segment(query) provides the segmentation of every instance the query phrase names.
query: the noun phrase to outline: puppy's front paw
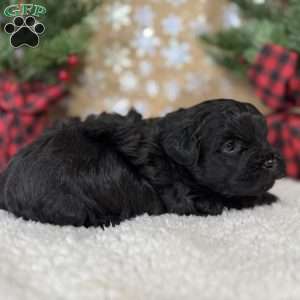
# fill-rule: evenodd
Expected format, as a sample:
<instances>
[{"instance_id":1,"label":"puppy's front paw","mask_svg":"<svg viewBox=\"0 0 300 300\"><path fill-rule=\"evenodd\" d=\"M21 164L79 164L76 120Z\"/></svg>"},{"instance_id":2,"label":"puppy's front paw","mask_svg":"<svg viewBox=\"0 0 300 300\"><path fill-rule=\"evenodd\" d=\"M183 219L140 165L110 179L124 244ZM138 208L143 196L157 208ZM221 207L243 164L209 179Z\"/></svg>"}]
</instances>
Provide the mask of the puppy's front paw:
<instances>
[{"instance_id":1,"label":"puppy's front paw","mask_svg":"<svg viewBox=\"0 0 300 300\"><path fill-rule=\"evenodd\" d=\"M224 202L226 207L230 209L243 209L252 208L256 206L269 205L275 203L278 199L276 196L270 193L265 193L261 195L256 197L250 197L232 198L228 199Z\"/></svg>"},{"instance_id":2,"label":"puppy's front paw","mask_svg":"<svg viewBox=\"0 0 300 300\"><path fill-rule=\"evenodd\" d=\"M278 198L274 195L270 193L266 193L262 195L259 199L257 205L270 205L278 201Z\"/></svg>"},{"instance_id":3,"label":"puppy's front paw","mask_svg":"<svg viewBox=\"0 0 300 300\"><path fill-rule=\"evenodd\" d=\"M219 201L218 201L211 199L204 199L199 200L196 200L194 203L196 209L199 215L218 215L222 213L224 208L224 204Z\"/></svg>"}]
</instances>

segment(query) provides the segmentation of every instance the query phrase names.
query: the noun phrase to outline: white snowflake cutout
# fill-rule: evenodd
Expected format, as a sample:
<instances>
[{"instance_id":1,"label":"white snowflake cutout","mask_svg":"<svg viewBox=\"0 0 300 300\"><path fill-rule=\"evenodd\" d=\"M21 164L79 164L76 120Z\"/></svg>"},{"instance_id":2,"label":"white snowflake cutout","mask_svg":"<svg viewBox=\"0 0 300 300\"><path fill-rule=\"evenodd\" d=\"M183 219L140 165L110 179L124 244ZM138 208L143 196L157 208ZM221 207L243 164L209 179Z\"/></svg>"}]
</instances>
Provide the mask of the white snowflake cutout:
<instances>
[{"instance_id":1,"label":"white snowflake cutout","mask_svg":"<svg viewBox=\"0 0 300 300\"><path fill-rule=\"evenodd\" d=\"M211 27L207 21L206 17L204 15L200 15L194 20L189 23L189 25L194 35L197 36L207 33L211 32Z\"/></svg>"},{"instance_id":2,"label":"white snowflake cutout","mask_svg":"<svg viewBox=\"0 0 300 300\"><path fill-rule=\"evenodd\" d=\"M117 2L107 7L106 12L106 17L105 19L107 23L111 25L114 31L119 31L122 27L130 25L131 21L130 18L130 14L132 10L131 6Z\"/></svg>"},{"instance_id":3,"label":"white snowflake cutout","mask_svg":"<svg viewBox=\"0 0 300 300\"><path fill-rule=\"evenodd\" d=\"M140 27L149 27L153 25L154 13L152 8L148 5L143 5L145 6L138 7L135 14L134 18L137 23Z\"/></svg>"},{"instance_id":4,"label":"white snowflake cutout","mask_svg":"<svg viewBox=\"0 0 300 300\"><path fill-rule=\"evenodd\" d=\"M223 20L223 24L225 28L235 28L240 26L242 22L241 19L240 14L240 10L237 4L233 3L230 3L224 11Z\"/></svg>"},{"instance_id":5,"label":"white snowflake cutout","mask_svg":"<svg viewBox=\"0 0 300 300\"><path fill-rule=\"evenodd\" d=\"M159 86L155 80L150 80L146 82L146 90L147 94L151 97L154 97L158 95L159 91Z\"/></svg>"},{"instance_id":6,"label":"white snowflake cutout","mask_svg":"<svg viewBox=\"0 0 300 300\"><path fill-rule=\"evenodd\" d=\"M149 76L153 71L153 65L148 61L144 60L140 62L139 67L139 71L142 76L145 77Z\"/></svg>"},{"instance_id":7,"label":"white snowflake cutout","mask_svg":"<svg viewBox=\"0 0 300 300\"><path fill-rule=\"evenodd\" d=\"M134 74L131 72L127 72L123 74L122 75L120 78L120 86L122 91L126 92L130 92L136 90L136 89L138 85L138 79L135 74Z\"/></svg>"},{"instance_id":8,"label":"white snowflake cutout","mask_svg":"<svg viewBox=\"0 0 300 300\"><path fill-rule=\"evenodd\" d=\"M164 48L161 50L161 54L166 61L166 65L169 67L173 67L178 69L180 68L191 61L190 49L190 45L187 43L180 43L176 40L172 40L169 44L168 47Z\"/></svg>"},{"instance_id":9,"label":"white snowflake cutout","mask_svg":"<svg viewBox=\"0 0 300 300\"><path fill-rule=\"evenodd\" d=\"M175 15L170 15L163 19L162 24L163 29L165 33L170 35L173 36L177 36L182 30L182 19L179 17Z\"/></svg>"},{"instance_id":10,"label":"white snowflake cutout","mask_svg":"<svg viewBox=\"0 0 300 300\"><path fill-rule=\"evenodd\" d=\"M164 92L168 101L173 102L175 102L179 97L181 93L181 89L179 83L175 80L171 80L164 83Z\"/></svg>"},{"instance_id":11,"label":"white snowflake cutout","mask_svg":"<svg viewBox=\"0 0 300 300\"><path fill-rule=\"evenodd\" d=\"M129 57L130 55L130 50L131 49L122 47L118 44L114 44L111 48L107 48L105 51L104 56L104 64L112 68L113 72L120 74L123 70L132 66L132 62Z\"/></svg>"},{"instance_id":12,"label":"white snowflake cutout","mask_svg":"<svg viewBox=\"0 0 300 300\"><path fill-rule=\"evenodd\" d=\"M155 54L156 50L156 49L160 44L160 39L154 34L154 30L150 27L148 27L143 30L136 33L135 37L132 43L132 45L136 50L138 55L140 56L151 55Z\"/></svg>"}]
</instances>

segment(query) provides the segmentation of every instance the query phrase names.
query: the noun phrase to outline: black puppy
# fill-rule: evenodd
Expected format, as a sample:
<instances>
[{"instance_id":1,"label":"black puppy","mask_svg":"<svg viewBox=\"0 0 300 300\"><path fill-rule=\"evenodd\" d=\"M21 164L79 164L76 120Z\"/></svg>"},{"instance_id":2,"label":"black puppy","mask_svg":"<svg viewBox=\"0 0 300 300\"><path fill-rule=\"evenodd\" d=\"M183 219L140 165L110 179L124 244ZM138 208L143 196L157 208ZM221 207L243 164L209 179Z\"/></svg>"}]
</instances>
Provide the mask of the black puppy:
<instances>
[{"instance_id":1,"label":"black puppy","mask_svg":"<svg viewBox=\"0 0 300 300\"><path fill-rule=\"evenodd\" d=\"M223 207L236 208L250 207L254 205L273 202L276 198L266 192L283 173L283 161L267 142L267 127L263 117L253 105L232 100L220 99L203 103L188 109L181 109L162 118L143 120L139 114L132 110L125 118L119 115L104 113L96 117L91 116L82 122L78 119L68 121L45 132L43 136L23 150L13 158L0 180L0 207L26 219L62 225L89 226L103 226L119 223L123 220L145 213L152 215L167 213L205 215L222 213Z\"/></svg>"}]
</instances>

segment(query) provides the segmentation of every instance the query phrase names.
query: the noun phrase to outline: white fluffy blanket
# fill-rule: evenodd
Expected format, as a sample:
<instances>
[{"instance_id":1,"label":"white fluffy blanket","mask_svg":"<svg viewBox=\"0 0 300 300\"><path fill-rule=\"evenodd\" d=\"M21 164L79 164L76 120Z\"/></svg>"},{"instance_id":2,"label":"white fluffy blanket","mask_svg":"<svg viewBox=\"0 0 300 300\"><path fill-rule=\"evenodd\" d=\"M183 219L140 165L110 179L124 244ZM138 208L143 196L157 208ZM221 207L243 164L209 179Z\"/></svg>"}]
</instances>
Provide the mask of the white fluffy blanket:
<instances>
[{"instance_id":1,"label":"white fluffy blanket","mask_svg":"<svg viewBox=\"0 0 300 300\"><path fill-rule=\"evenodd\" d=\"M90 300L122 299L137 300L144 299L167 300L185 299L218 300L223 299L242 300L246 299L287 300L300 300L300 184L290 180L281 180L272 191L280 197L280 201L274 205L241 211L227 211L222 216L212 217L183 217L172 215L156 217L143 216L104 231L99 228L84 228L60 227L24 221L0 210L0 299L7 300L15 299L42 300L71 299Z\"/></svg>"}]
</instances>

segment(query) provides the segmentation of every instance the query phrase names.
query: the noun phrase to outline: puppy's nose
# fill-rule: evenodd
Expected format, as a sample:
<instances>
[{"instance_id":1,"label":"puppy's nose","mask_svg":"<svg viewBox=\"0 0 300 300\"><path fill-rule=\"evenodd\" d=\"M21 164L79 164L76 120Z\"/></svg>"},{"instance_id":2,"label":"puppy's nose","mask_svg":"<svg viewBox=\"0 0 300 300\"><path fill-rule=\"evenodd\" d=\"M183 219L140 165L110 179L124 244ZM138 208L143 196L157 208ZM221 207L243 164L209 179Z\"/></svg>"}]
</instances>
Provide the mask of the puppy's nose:
<instances>
[{"instance_id":1,"label":"puppy's nose","mask_svg":"<svg viewBox=\"0 0 300 300\"><path fill-rule=\"evenodd\" d=\"M274 169L274 168L276 164L276 160L273 158L269 159L267 159L263 164L263 168L266 169L270 169L268 170Z\"/></svg>"}]
</instances>

